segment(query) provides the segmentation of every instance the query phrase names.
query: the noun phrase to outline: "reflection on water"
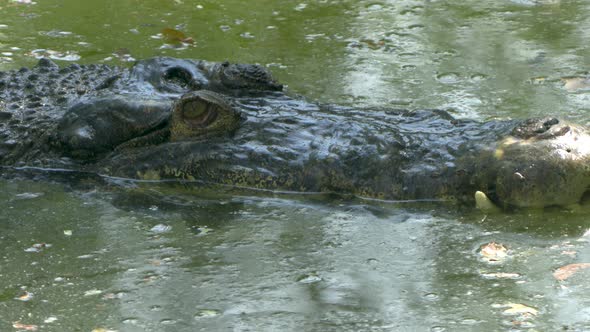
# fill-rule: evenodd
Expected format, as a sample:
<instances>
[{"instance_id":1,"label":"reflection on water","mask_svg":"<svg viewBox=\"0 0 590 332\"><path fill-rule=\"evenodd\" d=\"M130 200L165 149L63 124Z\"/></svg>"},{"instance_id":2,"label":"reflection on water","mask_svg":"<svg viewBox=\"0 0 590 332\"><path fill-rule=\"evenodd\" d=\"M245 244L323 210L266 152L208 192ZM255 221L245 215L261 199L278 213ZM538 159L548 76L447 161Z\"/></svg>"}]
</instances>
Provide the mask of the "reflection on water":
<instances>
[{"instance_id":1,"label":"reflection on water","mask_svg":"<svg viewBox=\"0 0 590 332\"><path fill-rule=\"evenodd\" d=\"M13 322L36 325L47 331L104 328L125 331L214 331L226 329L264 331L329 331L392 330L451 331L519 329L533 326L539 330L554 330L557 326L581 330L589 329L588 297L587 272L581 271L561 283L553 278L552 271L571 262L590 262L587 212L550 211L489 216L448 207L433 210L427 205L368 204L356 201L301 199L295 200L276 197L222 196L211 198L188 195L166 195L158 202L158 188L142 191L117 188L99 192L64 191L63 186L12 180L0 183L0 244L2 248L0 294L1 330L10 330ZM492 242L500 243L508 249L506 260L491 263L481 258L480 246ZM563 213L568 213L568 223L563 222ZM42 243L36 251L26 250Z\"/></svg>"},{"instance_id":2,"label":"reflection on water","mask_svg":"<svg viewBox=\"0 0 590 332\"><path fill-rule=\"evenodd\" d=\"M66 61L104 62L116 65L128 65L129 61L158 55L260 63L268 66L291 91L324 102L362 106L368 105L419 108L449 108L461 117L481 118L500 117L523 117L555 113L579 121L588 121L588 93L572 93L563 88L563 77L587 78L590 2L541 0L519 1L502 0L494 1L355 0L337 1L257 1L253 3L233 0L217 1L204 0L196 4L191 1L116 1L105 7L101 2L79 4L77 0L41 1L33 5L0 4L0 70L34 64L35 58L42 55ZM170 30L189 41L181 46L168 44L162 34Z\"/></svg>"}]
</instances>

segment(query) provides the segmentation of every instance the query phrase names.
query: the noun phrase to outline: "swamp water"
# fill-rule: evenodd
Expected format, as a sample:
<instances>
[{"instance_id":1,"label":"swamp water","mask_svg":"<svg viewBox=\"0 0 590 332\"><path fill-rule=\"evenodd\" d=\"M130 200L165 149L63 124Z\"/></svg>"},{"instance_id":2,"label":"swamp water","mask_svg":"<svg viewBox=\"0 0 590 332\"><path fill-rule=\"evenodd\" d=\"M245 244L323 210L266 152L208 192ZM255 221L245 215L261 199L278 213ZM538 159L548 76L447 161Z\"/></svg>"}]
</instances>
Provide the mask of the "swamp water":
<instances>
[{"instance_id":1,"label":"swamp water","mask_svg":"<svg viewBox=\"0 0 590 332\"><path fill-rule=\"evenodd\" d=\"M174 190L158 186L71 189L69 183L0 180L0 331L36 330L47 331L414 331L590 330L589 272L581 269L561 282L553 273L566 264L590 262L588 206L572 210L525 211L493 216L433 203L386 203L307 196L262 195ZM34 65L37 56L50 56L61 64L102 62L124 66L137 59L158 55L260 63L269 67L292 94L302 94L312 100L356 106L428 107L449 109L455 116L482 119L555 115L588 125L590 5L587 1L257 1L114 1L94 2L39 0L32 4L27 1L0 1L0 70ZM491 242L504 249L496 256L486 254Z\"/></svg>"}]
</instances>

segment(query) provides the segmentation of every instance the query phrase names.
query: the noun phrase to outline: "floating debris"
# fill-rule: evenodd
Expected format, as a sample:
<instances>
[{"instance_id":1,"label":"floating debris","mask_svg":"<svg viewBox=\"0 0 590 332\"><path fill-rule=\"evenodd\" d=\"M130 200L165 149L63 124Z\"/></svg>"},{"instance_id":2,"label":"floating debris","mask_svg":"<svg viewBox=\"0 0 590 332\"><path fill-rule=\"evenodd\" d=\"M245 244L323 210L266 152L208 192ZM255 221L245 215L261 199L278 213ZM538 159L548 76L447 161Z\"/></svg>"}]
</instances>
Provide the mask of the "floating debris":
<instances>
[{"instance_id":1,"label":"floating debris","mask_svg":"<svg viewBox=\"0 0 590 332\"><path fill-rule=\"evenodd\" d=\"M303 284L307 284L316 283L322 281L323 279L315 273L310 273L310 274L299 276L296 281Z\"/></svg>"},{"instance_id":2,"label":"floating debris","mask_svg":"<svg viewBox=\"0 0 590 332\"><path fill-rule=\"evenodd\" d=\"M73 51L64 51L66 52L52 50L42 49L37 49L25 54L34 57L38 59L45 58L49 58L54 60L71 61L77 61L81 59L80 55Z\"/></svg>"},{"instance_id":3,"label":"floating debris","mask_svg":"<svg viewBox=\"0 0 590 332\"><path fill-rule=\"evenodd\" d=\"M582 77L565 77L561 79L564 84L564 87L567 91L572 92L579 90L583 90L588 89L590 88L590 81L588 78Z\"/></svg>"},{"instance_id":4,"label":"floating debris","mask_svg":"<svg viewBox=\"0 0 590 332\"><path fill-rule=\"evenodd\" d=\"M47 243L37 243L35 244L34 244L30 247L24 250L26 252L40 252L45 249L48 248L52 247L52 245Z\"/></svg>"},{"instance_id":5,"label":"floating debris","mask_svg":"<svg viewBox=\"0 0 590 332\"><path fill-rule=\"evenodd\" d=\"M43 31L39 32L40 35L44 35L46 36L58 38L73 35L73 33L69 31L52 30L50 31Z\"/></svg>"},{"instance_id":6,"label":"floating debris","mask_svg":"<svg viewBox=\"0 0 590 332\"><path fill-rule=\"evenodd\" d=\"M43 193L32 193L26 192L28 193L23 193L15 195L16 198L21 199L31 199L39 197L45 194Z\"/></svg>"},{"instance_id":7,"label":"floating debris","mask_svg":"<svg viewBox=\"0 0 590 332\"><path fill-rule=\"evenodd\" d=\"M197 226L199 227L195 227L195 232L196 230L197 235L202 236L206 235L211 232L214 231L206 226Z\"/></svg>"},{"instance_id":8,"label":"floating debris","mask_svg":"<svg viewBox=\"0 0 590 332\"><path fill-rule=\"evenodd\" d=\"M25 4L29 4L33 5L38 3L31 1L33 0L11 0L10 2L14 3Z\"/></svg>"},{"instance_id":9,"label":"floating debris","mask_svg":"<svg viewBox=\"0 0 590 332\"><path fill-rule=\"evenodd\" d=\"M303 11L307 6L307 4L305 3L301 3L297 5L294 9L294 10L299 11Z\"/></svg>"},{"instance_id":10,"label":"floating debris","mask_svg":"<svg viewBox=\"0 0 590 332\"><path fill-rule=\"evenodd\" d=\"M64 230L63 233L65 236L72 236L73 234L72 230Z\"/></svg>"},{"instance_id":11,"label":"floating debris","mask_svg":"<svg viewBox=\"0 0 590 332\"><path fill-rule=\"evenodd\" d=\"M523 276L517 273L512 273L498 272L496 273L481 273L481 276L487 279L519 279Z\"/></svg>"},{"instance_id":12,"label":"floating debris","mask_svg":"<svg viewBox=\"0 0 590 332\"><path fill-rule=\"evenodd\" d=\"M171 231L172 227L168 225L160 224L158 224L151 228L150 231L156 233L165 233Z\"/></svg>"},{"instance_id":13,"label":"floating debris","mask_svg":"<svg viewBox=\"0 0 590 332\"><path fill-rule=\"evenodd\" d=\"M120 48L118 49L112 53L112 55L121 61L126 62L133 62L137 60L135 58L131 56L131 52L129 49L125 48ZM150 206L150 210L152 209Z\"/></svg>"},{"instance_id":14,"label":"floating debris","mask_svg":"<svg viewBox=\"0 0 590 332\"><path fill-rule=\"evenodd\" d=\"M94 258L94 255L90 254L85 254L83 255L77 256L78 259L87 259Z\"/></svg>"},{"instance_id":15,"label":"floating debris","mask_svg":"<svg viewBox=\"0 0 590 332\"><path fill-rule=\"evenodd\" d=\"M53 316L52 316L48 317L48 318L44 320L44 323L52 323L58 320L58 318Z\"/></svg>"},{"instance_id":16,"label":"floating debris","mask_svg":"<svg viewBox=\"0 0 590 332\"><path fill-rule=\"evenodd\" d=\"M522 315L526 317L535 316L539 315L538 314L538 310L534 308L521 304L517 303L508 303L504 304L493 304L492 307L497 308L508 308L502 312L505 315Z\"/></svg>"},{"instance_id":17,"label":"floating debris","mask_svg":"<svg viewBox=\"0 0 590 332\"><path fill-rule=\"evenodd\" d=\"M563 281L567 279L577 272L578 270L583 269L590 268L590 263L575 263L573 264L566 265L562 267L561 267L554 271L553 276L556 280Z\"/></svg>"},{"instance_id":18,"label":"floating debris","mask_svg":"<svg viewBox=\"0 0 590 332\"><path fill-rule=\"evenodd\" d=\"M483 261L490 263L499 263L505 260L508 256L508 249L504 245L494 242L490 242L490 243L482 245L480 249L479 253Z\"/></svg>"},{"instance_id":19,"label":"floating debris","mask_svg":"<svg viewBox=\"0 0 590 332\"><path fill-rule=\"evenodd\" d=\"M245 32L239 35L242 36L240 37L247 39L251 39L255 38L255 36L249 32Z\"/></svg>"},{"instance_id":20,"label":"floating debris","mask_svg":"<svg viewBox=\"0 0 590 332\"><path fill-rule=\"evenodd\" d=\"M195 319L208 318L215 317L220 315L220 311L213 309L201 309L197 311L197 312L194 316Z\"/></svg>"},{"instance_id":21,"label":"floating debris","mask_svg":"<svg viewBox=\"0 0 590 332\"><path fill-rule=\"evenodd\" d=\"M37 325L29 324L23 324L18 321L14 321L12 325L15 329L27 331L36 331L38 330L38 326Z\"/></svg>"},{"instance_id":22,"label":"floating debris","mask_svg":"<svg viewBox=\"0 0 590 332\"><path fill-rule=\"evenodd\" d=\"M93 290L89 290L84 293L84 296L91 296L98 295L104 293L100 290L96 289L91 289Z\"/></svg>"},{"instance_id":23,"label":"floating debris","mask_svg":"<svg viewBox=\"0 0 590 332\"><path fill-rule=\"evenodd\" d=\"M26 302L27 302L33 299L34 295L35 294L25 291L23 295L16 297L15 300Z\"/></svg>"}]
</instances>

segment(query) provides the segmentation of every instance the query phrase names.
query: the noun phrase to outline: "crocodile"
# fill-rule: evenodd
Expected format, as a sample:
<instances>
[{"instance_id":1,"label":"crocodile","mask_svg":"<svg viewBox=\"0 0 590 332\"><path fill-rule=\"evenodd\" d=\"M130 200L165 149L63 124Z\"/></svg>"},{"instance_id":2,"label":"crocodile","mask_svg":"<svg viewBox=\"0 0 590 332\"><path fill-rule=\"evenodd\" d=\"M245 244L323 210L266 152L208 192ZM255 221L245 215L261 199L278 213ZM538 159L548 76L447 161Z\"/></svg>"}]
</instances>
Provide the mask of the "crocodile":
<instances>
[{"instance_id":1,"label":"crocodile","mask_svg":"<svg viewBox=\"0 0 590 332\"><path fill-rule=\"evenodd\" d=\"M376 199L399 201L431 200L507 208L537 208L576 204L584 198L590 184L590 135L585 127L553 117L480 121L453 117L448 111L432 109L405 110L386 107L357 108L312 102L287 92L264 66L160 57L139 61L129 69L101 64L59 66L45 58L32 68L0 72L0 164L6 177L25 169L82 172L106 177L155 181L195 182L274 191L332 193Z\"/></svg>"}]
</instances>

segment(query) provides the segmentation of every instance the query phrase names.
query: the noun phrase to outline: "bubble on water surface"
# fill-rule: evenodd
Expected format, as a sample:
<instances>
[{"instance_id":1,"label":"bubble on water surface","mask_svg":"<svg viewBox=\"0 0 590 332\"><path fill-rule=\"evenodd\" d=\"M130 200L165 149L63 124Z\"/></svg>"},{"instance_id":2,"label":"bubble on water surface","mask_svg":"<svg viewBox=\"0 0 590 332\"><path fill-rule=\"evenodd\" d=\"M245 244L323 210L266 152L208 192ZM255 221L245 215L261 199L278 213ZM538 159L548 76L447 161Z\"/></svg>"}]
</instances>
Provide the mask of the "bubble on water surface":
<instances>
[{"instance_id":1,"label":"bubble on water surface","mask_svg":"<svg viewBox=\"0 0 590 332\"><path fill-rule=\"evenodd\" d=\"M460 75L456 73L451 72L447 73L437 74L436 79L440 82L444 84L453 84L458 83L461 79Z\"/></svg>"},{"instance_id":2,"label":"bubble on water surface","mask_svg":"<svg viewBox=\"0 0 590 332\"><path fill-rule=\"evenodd\" d=\"M487 78L487 75L477 73L470 76L470 80L473 81L478 82L476 81L481 81Z\"/></svg>"}]
</instances>

